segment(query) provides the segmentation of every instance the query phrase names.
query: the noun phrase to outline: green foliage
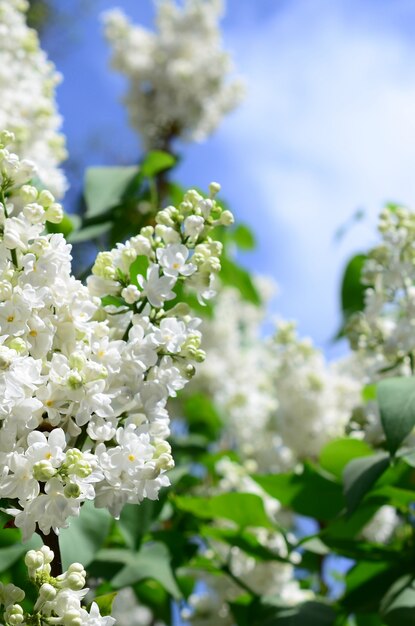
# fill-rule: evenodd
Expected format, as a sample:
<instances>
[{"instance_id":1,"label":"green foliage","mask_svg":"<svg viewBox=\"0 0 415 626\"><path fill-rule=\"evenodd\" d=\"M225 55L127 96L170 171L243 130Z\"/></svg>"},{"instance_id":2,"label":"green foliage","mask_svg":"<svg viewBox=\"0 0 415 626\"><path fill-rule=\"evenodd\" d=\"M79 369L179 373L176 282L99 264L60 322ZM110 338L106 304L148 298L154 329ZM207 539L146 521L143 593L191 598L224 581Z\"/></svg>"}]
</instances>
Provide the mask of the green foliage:
<instances>
[{"instance_id":1,"label":"green foliage","mask_svg":"<svg viewBox=\"0 0 415 626\"><path fill-rule=\"evenodd\" d=\"M190 513L200 519L226 519L232 521L240 528L255 527L260 527L272 529L274 527L265 511L262 498L254 494L233 492L231 493L223 494L209 498L195 497L177 497L173 498L174 505L178 509L185 512Z\"/></svg>"},{"instance_id":2,"label":"green foliage","mask_svg":"<svg viewBox=\"0 0 415 626\"><path fill-rule=\"evenodd\" d=\"M344 271L341 286L341 309L343 316L343 324L341 329L338 334L338 338L344 335L344 327L348 320L352 314L363 310L364 306L364 294L366 287L361 282L362 269L367 259L367 255L363 254L357 254L349 260Z\"/></svg>"},{"instance_id":3,"label":"green foliage","mask_svg":"<svg viewBox=\"0 0 415 626\"><path fill-rule=\"evenodd\" d=\"M406 437L410 434L415 425L415 377L394 377L383 380L378 384L377 395L382 424L385 433L387 444L391 454L395 454L397 450Z\"/></svg>"},{"instance_id":4,"label":"green foliage","mask_svg":"<svg viewBox=\"0 0 415 626\"><path fill-rule=\"evenodd\" d=\"M95 509L92 503L87 501L83 506L79 517L72 520L70 527L61 531L59 539L62 555L62 562L65 570L72 562L80 562L85 566L89 565L94 559L95 555L104 542L108 534L111 521L110 513L104 509Z\"/></svg>"},{"instance_id":5,"label":"green foliage","mask_svg":"<svg viewBox=\"0 0 415 626\"><path fill-rule=\"evenodd\" d=\"M149 266L149 260L147 256L143 255L139 255L130 266L129 270L131 283L139 287L138 276L147 277L147 270Z\"/></svg>"},{"instance_id":6,"label":"green foliage","mask_svg":"<svg viewBox=\"0 0 415 626\"><path fill-rule=\"evenodd\" d=\"M242 597L235 602L231 603L232 612L238 626L335 626L335 622L337 614L335 610L330 606L321 602L315 601L311 601L300 604L294 607L289 607L279 606L273 603L267 603L265 598L263 601L254 600L250 602L248 597Z\"/></svg>"},{"instance_id":7,"label":"green foliage","mask_svg":"<svg viewBox=\"0 0 415 626\"><path fill-rule=\"evenodd\" d=\"M183 405L183 414L186 419L190 433L197 433L203 435L209 440L215 440L219 436L222 426L222 421L212 401L207 395L201 393L197 393L185 398Z\"/></svg>"},{"instance_id":8,"label":"green foliage","mask_svg":"<svg viewBox=\"0 0 415 626\"><path fill-rule=\"evenodd\" d=\"M248 301L257 306L261 304L261 299L259 294L248 271L238 265L230 259L225 257L221 261L221 268L220 277L223 284L227 286L231 286L237 288L243 298Z\"/></svg>"},{"instance_id":9,"label":"green foliage","mask_svg":"<svg viewBox=\"0 0 415 626\"><path fill-rule=\"evenodd\" d=\"M385 472L389 465L389 456L385 453L378 454L354 459L347 465L344 471L344 492L349 512L353 512L357 507L370 488L374 485L380 476Z\"/></svg>"},{"instance_id":10,"label":"green foliage","mask_svg":"<svg viewBox=\"0 0 415 626\"><path fill-rule=\"evenodd\" d=\"M338 515L345 505L340 482L333 479L313 465L306 463L301 473L292 472L284 474L273 475L253 476L254 480L269 494L298 514L313 517L318 520L328 520ZM317 494L324 494L324 498L318 497Z\"/></svg>"},{"instance_id":11,"label":"green foliage","mask_svg":"<svg viewBox=\"0 0 415 626\"><path fill-rule=\"evenodd\" d=\"M141 543L144 536L149 530L153 521L157 518L164 504L163 500L156 501L144 500L140 506L130 505L128 504L124 507L119 520L119 527L128 547L132 549L137 549Z\"/></svg>"},{"instance_id":12,"label":"green foliage","mask_svg":"<svg viewBox=\"0 0 415 626\"><path fill-rule=\"evenodd\" d=\"M357 439L344 438L331 441L322 450L319 461L321 467L335 476L340 479L342 476L344 468L349 462L355 458L371 455L372 451L371 447L365 442Z\"/></svg>"},{"instance_id":13,"label":"green foliage","mask_svg":"<svg viewBox=\"0 0 415 626\"><path fill-rule=\"evenodd\" d=\"M60 223L55 224L51 222L46 222L46 228L48 233L63 233L64 237L68 239L73 231L79 227L80 221L79 216L73 215L64 214L63 218Z\"/></svg>"},{"instance_id":14,"label":"green foliage","mask_svg":"<svg viewBox=\"0 0 415 626\"><path fill-rule=\"evenodd\" d=\"M147 153L140 166L140 174L147 178L152 178L164 171L171 168L175 165L176 161L175 157L169 153L157 150L155 150Z\"/></svg>"},{"instance_id":15,"label":"green foliage","mask_svg":"<svg viewBox=\"0 0 415 626\"><path fill-rule=\"evenodd\" d=\"M128 188L138 178L138 170L137 166L105 166L88 168L85 179L85 195L86 209L85 216L88 218L95 218L107 213L114 207L120 205Z\"/></svg>"},{"instance_id":16,"label":"green foliage","mask_svg":"<svg viewBox=\"0 0 415 626\"><path fill-rule=\"evenodd\" d=\"M101 616L108 616L112 614L112 609L113 603L117 595L117 592L112 592L96 597L94 599L100 610Z\"/></svg>"},{"instance_id":17,"label":"green foliage","mask_svg":"<svg viewBox=\"0 0 415 626\"><path fill-rule=\"evenodd\" d=\"M409 574L397 580L391 587L383 599L381 605L381 613L384 623L388 626L410 626L414 624L415 620L415 582L413 574Z\"/></svg>"},{"instance_id":18,"label":"green foliage","mask_svg":"<svg viewBox=\"0 0 415 626\"><path fill-rule=\"evenodd\" d=\"M161 543L149 543L142 546L139 551L135 553L127 550L101 550L96 556L96 561L114 561L122 564L123 566L117 574L111 580L112 585L117 589L134 584L142 580L151 579L158 581L170 595L178 600L182 595L171 568L170 561L170 556L167 547Z\"/></svg>"},{"instance_id":19,"label":"green foliage","mask_svg":"<svg viewBox=\"0 0 415 626\"><path fill-rule=\"evenodd\" d=\"M254 236L251 230L247 225L243 224L238 224L229 234L235 244L242 250L248 251L253 250L256 246L256 241Z\"/></svg>"},{"instance_id":20,"label":"green foliage","mask_svg":"<svg viewBox=\"0 0 415 626\"><path fill-rule=\"evenodd\" d=\"M82 229L71 232L68 238L68 241L73 244L91 241L98 239L108 234L112 227L112 223L109 221L104 221L104 222L83 227Z\"/></svg>"}]
</instances>

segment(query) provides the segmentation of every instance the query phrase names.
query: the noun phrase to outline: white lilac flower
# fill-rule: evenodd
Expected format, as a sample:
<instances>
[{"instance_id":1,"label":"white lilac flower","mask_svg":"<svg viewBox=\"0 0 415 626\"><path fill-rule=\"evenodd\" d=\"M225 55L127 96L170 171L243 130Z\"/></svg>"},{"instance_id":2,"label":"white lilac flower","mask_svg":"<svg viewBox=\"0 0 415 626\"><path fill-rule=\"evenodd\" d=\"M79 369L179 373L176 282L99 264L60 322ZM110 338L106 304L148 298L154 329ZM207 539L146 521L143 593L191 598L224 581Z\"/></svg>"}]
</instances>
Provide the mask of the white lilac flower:
<instances>
[{"instance_id":1,"label":"white lilac flower","mask_svg":"<svg viewBox=\"0 0 415 626\"><path fill-rule=\"evenodd\" d=\"M62 196L66 188L65 176L59 166L66 155L64 138L60 131L62 121L55 102L55 87L60 81L60 76L40 46L36 32L27 26L25 13L29 5L25 0L0 0L0 90L1 94L0 129L7 128L13 132L15 137L11 147L23 158L36 160L39 176L44 184L48 186L58 198ZM40 219L40 211L32 209L32 217L36 213ZM41 197L42 202L38 203L38 207L45 203L46 199Z\"/></svg>"},{"instance_id":2,"label":"white lilac flower","mask_svg":"<svg viewBox=\"0 0 415 626\"><path fill-rule=\"evenodd\" d=\"M184 244L174 244L165 249L157 249L157 258L160 264L163 268L164 274L167 276L177 277L179 275L188 276L195 272L197 268L193 263L186 263L189 255L189 250Z\"/></svg>"},{"instance_id":3,"label":"white lilac flower","mask_svg":"<svg viewBox=\"0 0 415 626\"><path fill-rule=\"evenodd\" d=\"M1 497L7 500L5 510L14 517L26 540L38 529L45 534L67 527L72 516L79 516L84 501L89 500L118 516L125 503L140 503L144 498L157 499L160 488L169 484L166 472L174 466L170 448L165 439L169 434L167 400L186 384L194 371L194 364L204 358L198 324L185 304L180 305L174 288L178 280L188 282L188 273L203 275L210 281L221 266L216 255L221 249L209 236L209 230L219 222L222 213L212 196L200 236L187 243L182 222L189 216L199 214L206 200L194 191L189 191L180 207L166 209L172 224L165 240L153 227L148 227L135 237L111 251L99 254L86 287L72 277L70 249L61 234L44 235L44 225L49 213L38 208L56 204L51 192L40 191L28 184L34 168L7 151L6 143L14 138L7 132L0 136L0 219L4 234L0 241L0 282L7 297L0 301L0 427ZM120 297L119 312L105 298L113 293ZM206 250L212 250L211 264L206 256ZM171 263L179 262L177 274ZM60 210L53 210L53 220Z\"/></svg>"},{"instance_id":4,"label":"white lilac flower","mask_svg":"<svg viewBox=\"0 0 415 626\"><path fill-rule=\"evenodd\" d=\"M11 584L0 583L0 608L2 609L5 626L15 626L19 624L46 623L58 626L73 626L77 625L94 626L112 626L115 622L114 618L107 616L101 616L98 605L93 601L89 610L82 603L89 589L85 587L86 573L82 565L78 563L71 564L67 571L56 577L51 576L51 564L54 558L53 552L45 545L39 550L31 550L25 554L25 562L29 577L37 593L32 609L24 610L20 603L26 598L23 590Z\"/></svg>"},{"instance_id":5,"label":"white lilac flower","mask_svg":"<svg viewBox=\"0 0 415 626\"><path fill-rule=\"evenodd\" d=\"M414 374L415 352L414 334L415 302L415 213L403 207L395 206L388 206L381 212L378 225L381 241L368 254L363 266L361 281L365 289L363 310L351 316L346 328L347 335L362 373L361 378L366 385L375 384L380 380L392 376L409 376ZM351 431L376 445L381 443L384 438L378 406L373 398L355 409L350 426Z\"/></svg>"},{"instance_id":6,"label":"white lilac flower","mask_svg":"<svg viewBox=\"0 0 415 626\"><path fill-rule=\"evenodd\" d=\"M275 390L278 400L278 406L274 419L274 427L280 435L284 443L294 454L295 458L317 457L325 444L334 439L345 435L345 431L354 407L360 402L362 381L350 371L348 359L332 363L327 363L322 352L313 346L310 340L297 338L294 323L280 322L276 334L270 345L269 355L273 363Z\"/></svg>"},{"instance_id":7,"label":"white lilac flower","mask_svg":"<svg viewBox=\"0 0 415 626\"><path fill-rule=\"evenodd\" d=\"M153 33L138 25L133 25L119 8L104 13L106 37L112 48L112 66L129 78L129 88L125 100L128 110L131 124L141 135L147 148L166 148L173 138L197 141L203 140L215 130L224 116L239 104L243 91L241 80L230 79L232 68L230 56L223 50L218 23L222 13L222 4L220 0L188 0L181 6L172 0L164 0L157 4L157 31ZM192 220L188 224L193 223L193 233L200 227Z\"/></svg>"}]
</instances>

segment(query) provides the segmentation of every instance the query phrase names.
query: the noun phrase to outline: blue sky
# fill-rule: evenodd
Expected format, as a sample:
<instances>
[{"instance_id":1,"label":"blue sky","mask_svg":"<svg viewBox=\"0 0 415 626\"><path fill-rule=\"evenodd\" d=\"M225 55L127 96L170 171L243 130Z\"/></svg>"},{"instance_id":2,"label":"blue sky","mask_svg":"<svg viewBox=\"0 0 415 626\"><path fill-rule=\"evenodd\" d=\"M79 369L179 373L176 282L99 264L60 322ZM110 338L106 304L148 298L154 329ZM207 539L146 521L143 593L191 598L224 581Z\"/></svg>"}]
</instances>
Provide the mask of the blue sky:
<instances>
[{"instance_id":1,"label":"blue sky","mask_svg":"<svg viewBox=\"0 0 415 626\"><path fill-rule=\"evenodd\" d=\"M178 174L185 185L206 187L211 180L218 180L237 217L253 226L260 244L257 251L243 259L252 269L275 277L280 288L272 310L285 317L298 319L301 332L310 336L332 356L342 349L330 346L329 340L339 325L338 288L340 275L346 259L375 241L376 214L385 201L392 200L415 206L415 3L410 0L229 0L223 30L227 48L232 51L236 67L247 83L247 97L238 111L227 118L215 136L203 144L183 147L184 160ZM154 10L151 0L73 0L68 19L60 19L46 31L43 43L65 78L57 93L69 150L78 167L69 169L73 193L68 196L68 209L86 164L135 162L139 154L139 140L128 126L126 114L120 102L124 87L123 79L108 69L108 51L102 36L99 13L116 5L122 7L134 20L150 27ZM340 242L335 241L334 233L358 209L364 209L367 220L354 226ZM61 11L63 3L55 1Z\"/></svg>"}]
</instances>

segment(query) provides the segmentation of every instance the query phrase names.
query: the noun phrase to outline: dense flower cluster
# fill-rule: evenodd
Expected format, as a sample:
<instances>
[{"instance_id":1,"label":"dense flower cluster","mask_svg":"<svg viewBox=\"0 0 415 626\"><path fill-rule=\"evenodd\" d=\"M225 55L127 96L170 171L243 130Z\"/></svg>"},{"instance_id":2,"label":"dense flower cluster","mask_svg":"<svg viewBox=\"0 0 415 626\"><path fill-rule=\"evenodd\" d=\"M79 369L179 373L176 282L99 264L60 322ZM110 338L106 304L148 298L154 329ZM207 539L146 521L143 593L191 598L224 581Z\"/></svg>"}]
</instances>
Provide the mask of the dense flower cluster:
<instances>
[{"instance_id":1,"label":"dense flower cluster","mask_svg":"<svg viewBox=\"0 0 415 626\"><path fill-rule=\"evenodd\" d=\"M381 243L372 249L363 268L362 281L366 287L364 312L353 315L348 327L348 335L353 348L364 358L368 372L372 379L386 375L395 375L401 373L410 373L413 365L415 350L413 335L415 307L415 214L402 207L386 207L381 214L378 228L382 238Z\"/></svg>"},{"instance_id":2,"label":"dense flower cluster","mask_svg":"<svg viewBox=\"0 0 415 626\"><path fill-rule=\"evenodd\" d=\"M328 364L321 351L315 348L310 340L297 338L295 324L289 322L280 322L275 335L270 345L270 358L274 361L273 374L278 402L278 406L274 419L274 426L285 444L297 459L316 457L326 443L345 434L345 428L355 405L359 403L361 396L361 381L355 374L347 359Z\"/></svg>"},{"instance_id":3,"label":"dense flower cluster","mask_svg":"<svg viewBox=\"0 0 415 626\"><path fill-rule=\"evenodd\" d=\"M14 132L15 136L13 147L22 157L36 160L39 176L44 184L58 197L62 196L66 187L66 180L58 165L66 156L64 137L60 134L61 118L57 111L54 92L60 76L39 45L37 33L26 26L25 13L29 5L26 0L0 0L0 89L1 95L0 118L0 129L7 128Z\"/></svg>"},{"instance_id":4,"label":"dense flower cluster","mask_svg":"<svg viewBox=\"0 0 415 626\"><path fill-rule=\"evenodd\" d=\"M7 584L0 583L0 610L3 616L1 622L5 626L27 626L35 624L48 624L56 626L111 626L115 622L114 618L101 616L98 605L92 602L89 612L81 603L89 590L85 586L86 572L80 563L72 563L67 571L56 577L51 576L51 563L54 558L54 553L45 545L39 550L31 550L26 554L25 561L28 571L29 578L37 590L37 599L31 611L26 611L21 604L25 597L25 592L11 583Z\"/></svg>"},{"instance_id":5,"label":"dense flower cluster","mask_svg":"<svg viewBox=\"0 0 415 626\"><path fill-rule=\"evenodd\" d=\"M235 289L223 288L219 291L213 318L203 320L203 346L208 355L185 394L200 391L208 394L213 400L224 420L224 444L237 450L242 460L254 461L256 470L264 472L283 471L305 457L316 456L328 441L343 436L354 406L360 402L361 382L347 359L328 364L321 351L315 348L309 340L298 338L293 323L280 321L272 338L264 338L261 328L266 316L266 307L257 307L243 300ZM263 291L265 304L270 287L262 281L257 284Z\"/></svg>"},{"instance_id":6,"label":"dense flower cluster","mask_svg":"<svg viewBox=\"0 0 415 626\"><path fill-rule=\"evenodd\" d=\"M99 254L86 288L71 275L70 248L61 234L43 235L45 221L60 221L62 210L49 191L39 191L27 182L33 175L33 166L8 151L4 144L13 137L7 131L0 136L0 353L1 425L0 458L1 467L0 496L12 502L7 509L27 539L37 528L45 534L68 525L68 517L79 515L82 504L88 499L118 517L124 503L139 503L145 498L156 499L161 486L170 484L165 472L174 465L166 438L170 431L166 400L184 386L194 372L194 362L203 360L197 321L176 295L185 281L197 291L200 299L211 297L213 276L220 268L220 244L208 237L209 230L218 223L231 222L231 214L218 207L213 197L219 186L212 183L212 196L207 200L194 191L188 192L179 208L169 207L158 214L156 228L149 227L114 250Z\"/></svg>"},{"instance_id":7,"label":"dense flower cluster","mask_svg":"<svg viewBox=\"0 0 415 626\"><path fill-rule=\"evenodd\" d=\"M364 375L363 382L369 385L389 376L410 375L414 373L415 344L413 336L415 309L415 214L404 207L388 206L381 213L378 226L382 241L369 252L362 271L362 282L365 287L365 305L363 311L353 315L347 326L347 335ZM377 402L369 391L364 403L355 408L350 425L350 430L376 446L384 439Z\"/></svg>"},{"instance_id":8,"label":"dense flower cluster","mask_svg":"<svg viewBox=\"0 0 415 626\"><path fill-rule=\"evenodd\" d=\"M202 392L212 398L224 421L224 445L237 449L242 459L253 459L260 460L260 467L266 471L271 468L281 468L282 443L278 433L267 432L267 427L270 417L277 409L277 399L268 364L269 355L266 343L261 335L261 327L266 315L266 305L276 287L271 283L263 279L257 283L264 304L259 307L243 299L237 289L225 287L219 289L212 318L204 318L202 327L203 347L208 356L198 371L198 375L187 388L186 394Z\"/></svg>"},{"instance_id":9,"label":"dense flower cluster","mask_svg":"<svg viewBox=\"0 0 415 626\"><path fill-rule=\"evenodd\" d=\"M242 93L242 86L239 80L228 81L231 65L230 57L222 48L218 22L222 11L221 0L186 0L183 7L177 6L173 0L163 0L157 6L157 34L132 24L119 9L105 13L105 32L113 52L112 63L114 68L127 76L129 80L129 90L125 101L129 112L131 124L140 134L147 148L165 148L170 139L202 140L218 127L222 117L239 103Z\"/></svg>"}]
</instances>

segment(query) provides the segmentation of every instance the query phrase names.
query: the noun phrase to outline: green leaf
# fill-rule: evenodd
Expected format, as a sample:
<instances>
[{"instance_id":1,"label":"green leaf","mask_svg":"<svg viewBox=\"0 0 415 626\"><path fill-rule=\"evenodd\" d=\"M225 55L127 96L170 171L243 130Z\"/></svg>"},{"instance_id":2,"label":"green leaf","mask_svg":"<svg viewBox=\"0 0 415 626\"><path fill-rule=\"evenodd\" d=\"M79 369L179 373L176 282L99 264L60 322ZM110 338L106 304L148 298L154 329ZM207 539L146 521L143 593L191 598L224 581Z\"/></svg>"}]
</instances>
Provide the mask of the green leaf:
<instances>
[{"instance_id":1,"label":"green leaf","mask_svg":"<svg viewBox=\"0 0 415 626\"><path fill-rule=\"evenodd\" d=\"M220 277L224 285L228 286L232 286L239 290L242 297L246 300L258 306L261 304L261 298L256 288L248 271L239 266L228 258L221 258L221 266Z\"/></svg>"},{"instance_id":2,"label":"green leaf","mask_svg":"<svg viewBox=\"0 0 415 626\"><path fill-rule=\"evenodd\" d=\"M211 399L206 394L198 393L185 398L183 406L183 412L189 428L189 432L194 433L199 433L206 436L208 439L213 440L217 438L222 428L222 421Z\"/></svg>"},{"instance_id":3,"label":"green leaf","mask_svg":"<svg viewBox=\"0 0 415 626\"><path fill-rule=\"evenodd\" d=\"M134 555L134 561L127 565L113 578L112 583L115 588L120 588L131 585L145 579L153 579L157 581L176 599L180 599L182 594L173 575L170 562L170 555L166 546L161 543L152 543L144 545L138 553Z\"/></svg>"},{"instance_id":4,"label":"green leaf","mask_svg":"<svg viewBox=\"0 0 415 626\"><path fill-rule=\"evenodd\" d=\"M31 549L37 549L41 546L41 542L40 538L36 534L30 541L23 544L19 541L19 543L15 545L12 545L0 548L0 572L1 572L7 569L14 563L24 554Z\"/></svg>"},{"instance_id":5,"label":"green leaf","mask_svg":"<svg viewBox=\"0 0 415 626\"><path fill-rule=\"evenodd\" d=\"M344 468L351 460L355 458L367 456L373 453L372 448L366 442L356 439L344 438L329 442L322 450L319 461L322 468L341 479Z\"/></svg>"},{"instance_id":6,"label":"green leaf","mask_svg":"<svg viewBox=\"0 0 415 626\"><path fill-rule=\"evenodd\" d=\"M370 495L370 499L372 496L375 501L383 500L382 504L387 504L396 508L407 510L410 505L414 502L415 496L414 490L404 489L392 486L377 487Z\"/></svg>"},{"instance_id":7,"label":"green leaf","mask_svg":"<svg viewBox=\"0 0 415 626\"><path fill-rule=\"evenodd\" d=\"M252 250L255 248L256 244L255 238L251 230L247 225L243 224L238 224L234 230L230 233L233 240L236 244L241 250Z\"/></svg>"},{"instance_id":8,"label":"green leaf","mask_svg":"<svg viewBox=\"0 0 415 626\"><path fill-rule=\"evenodd\" d=\"M385 626L383 622L377 614L365 614L361 614L355 615L355 626Z\"/></svg>"},{"instance_id":9,"label":"green leaf","mask_svg":"<svg viewBox=\"0 0 415 626\"><path fill-rule=\"evenodd\" d=\"M225 528L218 528L211 526L204 526L200 528L200 536L205 537L212 538L217 540L239 548L248 554L261 561L272 561L289 562L289 559L279 557L276 553L263 546L253 534L246 531L237 530L233 530Z\"/></svg>"},{"instance_id":10,"label":"green leaf","mask_svg":"<svg viewBox=\"0 0 415 626\"><path fill-rule=\"evenodd\" d=\"M404 576L395 582L386 594L381 603L381 613L384 623L388 626L413 626L415 623L415 584L413 574Z\"/></svg>"},{"instance_id":11,"label":"green leaf","mask_svg":"<svg viewBox=\"0 0 415 626\"><path fill-rule=\"evenodd\" d=\"M46 222L47 233L62 233L66 239L75 229L77 224L80 220L79 216L75 215L70 216L65 213L61 222L56 224L51 222Z\"/></svg>"},{"instance_id":12,"label":"green leaf","mask_svg":"<svg viewBox=\"0 0 415 626\"><path fill-rule=\"evenodd\" d=\"M147 270L149 266L149 258L145 255L138 255L137 257L130 266L129 270L130 278L130 282L138 287L139 285L137 278L139 275L145 277L147 276Z\"/></svg>"},{"instance_id":13,"label":"green leaf","mask_svg":"<svg viewBox=\"0 0 415 626\"><path fill-rule=\"evenodd\" d=\"M309 601L294 607L283 610L279 610L277 614L269 619L262 622L261 626L334 626L337 614L331 606L315 601Z\"/></svg>"},{"instance_id":14,"label":"green leaf","mask_svg":"<svg viewBox=\"0 0 415 626\"><path fill-rule=\"evenodd\" d=\"M124 166L106 167L92 167L87 169L85 180L85 200L87 209L85 215L88 218L96 217L108 211L122 202L125 193L129 186L138 174L138 170L137 166Z\"/></svg>"},{"instance_id":15,"label":"green leaf","mask_svg":"<svg viewBox=\"0 0 415 626\"><path fill-rule=\"evenodd\" d=\"M139 505L126 504L123 509L118 523L122 533L129 547L136 549L139 545L144 535L149 529L153 520L157 517L163 505L163 500L154 501L146 499Z\"/></svg>"},{"instance_id":16,"label":"green leaf","mask_svg":"<svg viewBox=\"0 0 415 626\"><path fill-rule=\"evenodd\" d=\"M147 153L140 166L140 172L144 177L151 178L163 171L171 168L175 165L176 161L175 157L169 153L157 150Z\"/></svg>"},{"instance_id":17,"label":"green leaf","mask_svg":"<svg viewBox=\"0 0 415 626\"><path fill-rule=\"evenodd\" d=\"M262 498L254 494L232 492L230 493L218 495L210 498L194 497L178 497L173 498L174 505L180 510L190 513L199 518L204 519L213 519L218 518L231 520L238 526L242 528L251 527L256 527L275 528L269 519L265 511Z\"/></svg>"},{"instance_id":18,"label":"green leaf","mask_svg":"<svg viewBox=\"0 0 415 626\"><path fill-rule=\"evenodd\" d=\"M344 508L345 504L340 483L332 479L310 464L305 463L302 473L291 472L286 474L270 475L257 475L251 476L266 492L297 513L311 517L321 521L331 519L336 516Z\"/></svg>"},{"instance_id":19,"label":"green leaf","mask_svg":"<svg viewBox=\"0 0 415 626\"><path fill-rule=\"evenodd\" d=\"M346 576L346 591L342 599L342 605L348 610L352 612L378 612L380 603L383 597L392 584L407 571L408 567L400 563L392 564L389 562L372 562L360 561L353 567L349 571Z\"/></svg>"},{"instance_id":20,"label":"green leaf","mask_svg":"<svg viewBox=\"0 0 415 626\"><path fill-rule=\"evenodd\" d=\"M112 609L113 603L118 592L111 592L94 598L94 602L98 605L100 612L101 616L110 616L112 613Z\"/></svg>"},{"instance_id":21,"label":"green leaf","mask_svg":"<svg viewBox=\"0 0 415 626\"><path fill-rule=\"evenodd\" d=\"M364 294L367 286L362 285L361 280L362 270L368 256L364 254L357 254L347 262L342 281L341 290L341 305L345 321L351 314L364 310Z\"/></svg>"},{"instance_id":22,"label":"green leaf","mask_svg":"<svg viewBox=\"0 0 415 626\"><path fill-rule=\"evenodd\" d=\"M123 298L118 296L108 295L101 298L101 302L102 306L109 306L124 307L128 306Z\"/></svg>"},{"instance_id":23,"label":"green leaf","mask_svg":"<svg viewBox=\"0 0 415 626\"><path fill-rule=\"evenodd\" d=\"M238 626L334 626L337 615L336 611L329 605L316 601L310 601L294 606L287 607L279 605L275 602L267 604L266 598L259 602L255 599L249 603L249 596L244 596L229 604Z\"/></svg>"},{"instance_id":24,"label":"green leaf","mask_svg":"<svg viewBox=\"0 0 415 626\"><path fill-rule=\"evenodd\" d=\"M389 466L389 455L385 453L379 453L379 454L353 459L346 467L343 474L344 486L344 493L347 504L348 511L353 512L367 493Z\"/></svg>"},{"instance_id":25,"label":"green leaf","mask_svg":"<svg viewBox=\"0 0 415 626\"><path fill-rule=\"evenodd\" d=\"M400 453L399 456L404 461L411 467L415 467L415 448L412 448L408 450L407 449L404 453Z\"/></svg>"},{"instance_id":26,"label":"green leaf","mask_svg":"<svg viewBox=\"0 0 415 626\"><path fill-rule=\"evenodd\" d=\"M155 619L168 626L172 626L171 615L171 598L162 585L153 579L147 579L134 584L133 589L137 598L139 603L149 607L151 610Z\"/></svg>"},{"instance_id":27,"label":"green leaf","mask_svg":"<svg viewBox=\"0 0 415 626\"><path fill-rule=\"evenodd\" d=\"M112 227L112 222L106 222L98 224L87 226L79 230L72 232L67 239L69 243L81 243L87 241L91 241L100 237L104 235L110 231Z\"/></svg>"},{"instance_id":28,"label":"green leaf","mask_svg":"<svg viewBox=\"0 0 415 626\"><path fill-rule=\"evenodd\" d=\"M377 385L375 384L370 384L365 386L362 390L362 400L363 400L365 404L371 401L376 401L377 393Z\"/></svg>"},{"instance_id":29,"label":"green leaf","mask_svg":"<svg viewBox=\"0 0 415 626\"><path fill-rule=\"evenodd\" d=\"M95 509L92 503L87 501L82 507L79 517L72 519L70 527L66 529L62 529L59 537L59 541L61 549L63 566L65 571L72 562L79 562L85 566L92 562L97 552L104 542L108 534L111 522L111 518L109 512L103 509Z\"/></svg>"},{"instance_id":30,"label":"green leaf","mask_svg":"<svg viewBox=\"0 0 415 626\"><path fill-rule=\"evenodd\" d=\"M402 442L411 432L415 425L415 377L394 377L388 379L382 380L378 385L377 395L383 429L386 437L388 448L393 455Z\"/></svg>"}]
</instances>

